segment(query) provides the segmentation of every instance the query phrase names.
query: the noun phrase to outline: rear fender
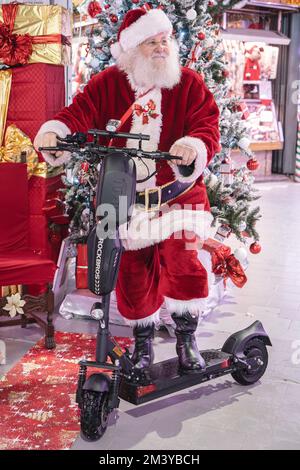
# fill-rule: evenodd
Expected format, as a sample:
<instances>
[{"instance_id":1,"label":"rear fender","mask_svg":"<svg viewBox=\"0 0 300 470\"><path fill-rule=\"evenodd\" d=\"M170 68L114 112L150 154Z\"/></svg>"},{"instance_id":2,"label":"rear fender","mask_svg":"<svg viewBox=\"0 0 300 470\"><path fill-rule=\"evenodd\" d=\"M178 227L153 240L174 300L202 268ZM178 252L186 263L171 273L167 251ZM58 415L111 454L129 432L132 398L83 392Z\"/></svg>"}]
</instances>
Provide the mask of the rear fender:
<instances>
[{"instance_id":1,"label":"rear fender","mask_svg":"<svg viewBox=\"0 0 300 470\"><path fill-rule=\"evenodd\" d=\"M222 351L229 354L238 355L244 355L245 348L246 344L250 339L257 338L261 339L266 346L272 346L272 344L269 337L264 329L263 325L260 321L256 321L248 327L233 334L226 340L222 348Z\"/></svg>"}]
</instances>

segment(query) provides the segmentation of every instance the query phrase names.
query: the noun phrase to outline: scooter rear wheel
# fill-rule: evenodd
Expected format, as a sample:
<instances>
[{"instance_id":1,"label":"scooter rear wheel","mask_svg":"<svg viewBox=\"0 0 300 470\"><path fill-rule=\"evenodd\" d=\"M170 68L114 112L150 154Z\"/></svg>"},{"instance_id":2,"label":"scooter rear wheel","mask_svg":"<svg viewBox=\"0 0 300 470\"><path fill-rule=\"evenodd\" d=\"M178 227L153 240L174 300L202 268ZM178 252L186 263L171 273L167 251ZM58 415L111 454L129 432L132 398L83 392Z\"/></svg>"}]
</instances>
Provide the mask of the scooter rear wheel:
<instances>
[{"instance_id":1,"label":"scooter rear wheel","mask_svg":"<svg viewBox=\"0 0 300 470\"><path fill-rule=\"evenodd\" d=\"M259 380L263 375L267 367L268 363L268 352L266 347L263 341L258 338L253 338L246 343L244 353L247 362L251 365L250 369L245 368L239 369L231 374L235 381L242 385L249 385L253 384Z\"/></svg>"},{"instance_id":2,"label":"scooter rear wheel","mask_svg":"<svg viewBox=\"0 0 300 470\"><path fill-rule=\"evenodd\" d=\"M83 439L89 441L96 441L102 437L105 432L107 428L109 415L110 413L107 407L108 399L108 392L99 392L87 390L83 391L81 406L81 434Z\"/></svg>"}]
</instances>

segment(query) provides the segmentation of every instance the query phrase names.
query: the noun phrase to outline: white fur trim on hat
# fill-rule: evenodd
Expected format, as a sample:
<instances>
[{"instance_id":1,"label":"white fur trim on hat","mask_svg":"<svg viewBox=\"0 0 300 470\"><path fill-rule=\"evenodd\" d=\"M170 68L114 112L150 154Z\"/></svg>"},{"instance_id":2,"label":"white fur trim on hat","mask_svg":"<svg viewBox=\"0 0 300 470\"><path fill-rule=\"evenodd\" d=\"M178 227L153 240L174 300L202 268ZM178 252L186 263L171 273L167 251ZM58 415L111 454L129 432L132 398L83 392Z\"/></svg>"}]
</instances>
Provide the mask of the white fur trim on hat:
<instances>
[{"instance_id":1,"label":"white fur trim on hat","mask_svg":"<svg viewBox=\"0 0 300 470\"><path fill-rule=\"evenodd\" d=\"M129 26L120 33L120 38L119 42L115 43L111 46L111 52L114 58L118 57L122 51L127 51L134 48L149 38L158 34L165 32L171 34L173 29L172 24L166 14L160 9L152 9Z\"/></svg>"},{"instance_id":2,"label":"white fur trim on hat","mask_svg":"<svg viewBox=\"0 0 300 470\"><path fill-rule=\"evenodd\" d=\"M34 146L38 152L39 146L42 146L42 136L46 133L51 132L56 133L59 137L64 138L67 134L71 134L71 130L62 122L58 120L51 120L44 123L39 130L34 140ZM48 164L54 167L60 166L66 163L70 160L71 156L71 152L63 152L62 156L58 158L55 157L48 152L41 152L44 159Z\"/></svg>"},{"instance_id":3,"label":"white fur trim on hat","mask_svg":"<svg viewBox=\"0 0 300 470\"><path fill-rule=\"evenodd\" d=\"M183 176L180 172L180 165L172 164L170 165L173 172L177 180L183 182L192 182L198 179L202 174L207 165L207 149L205 143L201 139L189 136L185 136L177 140L173 145L177 144L184 145L192 148L196 150L197 154L194 165L195 165L194 170L191 175L187 176Z\"/></svg>"},{"instance_id":4,"label":"white fur trim on hat","mask_svg":"<svg viewBox=\"0 0 300 470\"><path fill-rule=\"evenodd\" d=\"M119 42L115 42L110 46L110 50L113 58L117 60L121 54L122 54L123 50Z\"/></svg>"}]
</instances>

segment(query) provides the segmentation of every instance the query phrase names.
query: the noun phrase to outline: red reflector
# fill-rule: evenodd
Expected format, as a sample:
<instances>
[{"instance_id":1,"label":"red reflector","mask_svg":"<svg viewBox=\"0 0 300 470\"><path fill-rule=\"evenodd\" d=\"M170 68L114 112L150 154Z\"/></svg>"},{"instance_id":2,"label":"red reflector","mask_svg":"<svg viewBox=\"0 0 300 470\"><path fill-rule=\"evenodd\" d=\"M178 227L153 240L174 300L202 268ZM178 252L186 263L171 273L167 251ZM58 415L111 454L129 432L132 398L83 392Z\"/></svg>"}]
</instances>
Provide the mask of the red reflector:
<instances>
[{"instance_id":1,"label":"red reflector","mask_svg":"<svg viewBox=\"0 0 300 470\"><path fill-rule=\"evenodd\" d=\"M228 359L230 358L226 359L222 362L220 367L224 369L228 367L230 367L230 359Z\"/></svg>"},{"instance_id":2,"label":"red reflector","mask_svg":"<svg viewBox=\"0 0 300 470\"><path fill-rule=\"evenodd\" d=\"M137 397L141 397L150 393L156 390L156 386L155 384L151 384L151 385L139 387L137 388L136 393Z\"/></svg>"}]
</instances>

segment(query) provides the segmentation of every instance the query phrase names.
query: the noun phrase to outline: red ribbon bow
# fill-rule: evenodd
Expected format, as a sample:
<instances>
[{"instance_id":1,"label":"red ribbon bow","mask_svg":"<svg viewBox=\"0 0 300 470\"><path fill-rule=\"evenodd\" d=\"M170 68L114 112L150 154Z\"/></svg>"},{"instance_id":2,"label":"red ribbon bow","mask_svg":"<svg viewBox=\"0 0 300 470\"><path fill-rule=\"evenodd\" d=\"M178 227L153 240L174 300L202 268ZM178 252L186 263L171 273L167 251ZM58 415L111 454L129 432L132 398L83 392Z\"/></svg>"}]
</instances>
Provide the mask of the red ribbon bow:
<instances>
[{"instance_id":1,"label":"red ribbon bow","mask_svg":"<svg viewBox=\"0 0 300 470\"><path fill-rule=\"evenodd\" d=\"M9 5L2 5L3 17L4 22L0 24L0 59L8 65L26 64L32 52L32 40L29 34L21 35L12 33L18 6L17 4L11 4Z\"/></svg>"},{"instance_id":2,"label":"red ribbon bow","mask_svg":"<svg viewBox=\"0 0 300 470\"><path fill-rule=\"evenodd\" d=\"M242 267L240 263L231 252L231 248L216 241L217 240L207 239L203 246L205 250L211 253L212 263L212 270L214 274L218 276L222 276L224 280L224 284L226 284L226 279L230 278L237 287L242 288L247 281L247 278Z\"/></svg>"},{"instance_id":3,"label":"red ribbon bow","mask_svg":"<svg viewBox=\"0 0 300 470\"><path fill-rule=\"evenodd\" d=\"M142 121L143 125L148 124L149 120L149 116L154 119L155 119L160 115L154 112L156 107L156 106L153 100L151 98L146 105L144 107L139 104L134 104L134 110L137 115L138 116L143 115Z\"/></svg>"},{"instance_id":4,"label":"red ribbon bow","mask_svg":"<svg viewBox=\"0 0 300 470\"><path fill-rule=\"evenodd\" d=\"M3 18L3 22L0 22L0 60L7 65L12 66L19 64L23 65L27 64L32 53L33 49L33 44L53 43L57 43L70 45L69 39L59 34L32 36L28 34L21 35L13 33L15 19L17 14L18 4L9 4L7 5L2 5Z\"/></svg>"}]
</instances>

